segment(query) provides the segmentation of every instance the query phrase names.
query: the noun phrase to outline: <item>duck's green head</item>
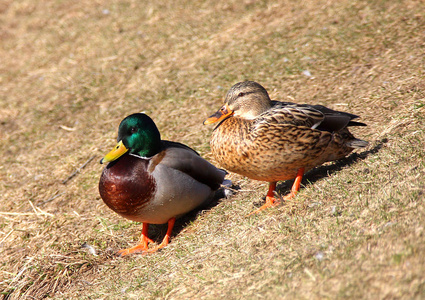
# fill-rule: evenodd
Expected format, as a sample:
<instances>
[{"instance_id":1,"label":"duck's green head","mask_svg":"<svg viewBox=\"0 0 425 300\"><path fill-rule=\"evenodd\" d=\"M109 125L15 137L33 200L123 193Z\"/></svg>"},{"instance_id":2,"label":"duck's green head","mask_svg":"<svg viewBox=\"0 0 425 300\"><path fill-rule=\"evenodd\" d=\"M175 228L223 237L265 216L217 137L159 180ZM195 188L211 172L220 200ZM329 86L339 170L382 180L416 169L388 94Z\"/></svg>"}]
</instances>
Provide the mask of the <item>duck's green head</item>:
<instances>
[{"instance_id":1,"label":"duck's green head","mask_svg":"<svg viewBox=\"0 0 425 300\"><path fill-rule=\"evenodd\" d=\"M111 162L117 159L127 152L144 157L150 157L160 152L161 142L160 133L152 119L144 113L137 113L128 116L122 120L119 126L117 139L118 143L99 163Z\"/></svg>"}]
</instances>

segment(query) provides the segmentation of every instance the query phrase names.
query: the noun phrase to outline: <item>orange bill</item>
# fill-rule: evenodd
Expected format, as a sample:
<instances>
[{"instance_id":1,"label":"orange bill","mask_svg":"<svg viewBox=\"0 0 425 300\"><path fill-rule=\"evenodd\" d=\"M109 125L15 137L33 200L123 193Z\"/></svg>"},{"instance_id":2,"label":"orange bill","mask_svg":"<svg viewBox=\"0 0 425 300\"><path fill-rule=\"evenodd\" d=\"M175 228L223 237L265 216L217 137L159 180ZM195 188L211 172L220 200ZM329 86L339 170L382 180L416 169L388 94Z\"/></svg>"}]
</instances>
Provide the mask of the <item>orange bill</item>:
<instances>
[{"instance_id":1,"label":"orange bill","mask_svg":"<svg viewBox=\"0 0 425 300\"><path fill-rule=\"evenodd\" d=\"M219 122L225 119L233 114L233 111L225 104L226 105L222 106L219 110L204 121L203 124L206 125L214 123Z\"/></svg>"}]
</instances>

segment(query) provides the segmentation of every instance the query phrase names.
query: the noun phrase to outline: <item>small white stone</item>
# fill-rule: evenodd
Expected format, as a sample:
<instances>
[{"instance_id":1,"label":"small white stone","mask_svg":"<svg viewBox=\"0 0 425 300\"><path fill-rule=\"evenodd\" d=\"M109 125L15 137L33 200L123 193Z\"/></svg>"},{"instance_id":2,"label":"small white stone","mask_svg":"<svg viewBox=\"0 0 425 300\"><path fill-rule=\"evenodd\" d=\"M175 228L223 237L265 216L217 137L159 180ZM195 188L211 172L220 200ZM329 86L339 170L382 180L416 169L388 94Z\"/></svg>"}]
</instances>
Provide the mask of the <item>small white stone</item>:
<instances>
[{"instance_id":1,"label":"small white stone","mask_svg":"<svg viewBox=\"0 0 425 300\"><path fill-rule=\"evenodd\" d=\"M308 77L311 77L313 75L309 72L311 71L305 70L301 73L304 75Z\"/></svg>"},{"instance_id":2,"label":"small white stone","mask_svg":"<svg viewBox=\"0 0 425 300\"><path fill-rule=\"evenodd\" d=\"M322 261L324 258L324 253L321 251L320 251L315 254L315 258L319 261Z\"/></svg>"}]
</instances>

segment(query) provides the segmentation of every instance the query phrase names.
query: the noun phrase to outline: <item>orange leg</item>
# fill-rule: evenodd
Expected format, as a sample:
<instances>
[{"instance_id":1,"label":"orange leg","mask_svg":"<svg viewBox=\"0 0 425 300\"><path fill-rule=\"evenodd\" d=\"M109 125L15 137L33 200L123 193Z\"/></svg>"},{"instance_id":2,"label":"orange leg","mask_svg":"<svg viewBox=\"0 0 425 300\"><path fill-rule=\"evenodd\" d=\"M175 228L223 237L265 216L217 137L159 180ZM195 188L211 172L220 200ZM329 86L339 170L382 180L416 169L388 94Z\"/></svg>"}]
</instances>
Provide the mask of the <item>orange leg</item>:
<instances>
[{"instance_id":1,"label":"orange leg","mask_svg":"<svg viewBox=\"0 0 425 300\"><path fill-rule=\"evenodd\" d=\"M268 192L266 196L266 203L256 210L247 215L249 216L257 213L267 208L272 207L278 204L278 200L276 198L275 199L274 192L276 188L276 182L270 182L269 184L269 188Z\"/></svg>"},{"instance_id":2,"label":"orange leg","mask_svg":"<svg viewBox=\"0 0 425 300\"><path fill-rule=\"evenodd\" d=\"M258 213L263 210L267 208L275 206L279 204L279 201L275 198L274 193L276 186L276 182L271 182L269 185L269 190L266 197L266 203L256 210L250 213L248 216ZM295 197L299 190L302 179L304 172L304 168L300 168L297 173L295 180L291 189L291 192L283 197L283 200L289 200Z\"/></svg>"},{"instance_id":3,"label":"orange leg","mask_svg":"<svg viewBox=\"0 0 425 300\"><path fill-rule=\"evenodd\" d=\"M124 256L133 253L143 251L147 251L148 249L148 243L153 243L155 242L148 238L148 231L149 223L143 223L142 232L140 239L140 243L137 245L131 248L119 250L118 253L120 256Z\"/></svg>"},{"instance_id":4,"label":"orange leg","mask_svg":"<svg viewBox=\"0 0 425 300\"><path fill-rule=\"evenodd\" d=\"M151 253L155 252L164 247L167 245L168 245L171 234L176 220L175 218L171 218L168 222L168 227L167 232L162 242L157 246L148 250L146 251L150 253Z\"/></svg>"},{"instance_id":5,"label":"orange leg","mask_svg":"<svg viewBox=\"0 0 425 300\"><path fill-rule=\"evenodd\" d=\"M289 200L295 197L298 192L300 188L300 186L304 172L304 168L300 168L297 173L295 180L291 189L291 192L283 197L283 200Z\"/></svg>"}]
</instances>

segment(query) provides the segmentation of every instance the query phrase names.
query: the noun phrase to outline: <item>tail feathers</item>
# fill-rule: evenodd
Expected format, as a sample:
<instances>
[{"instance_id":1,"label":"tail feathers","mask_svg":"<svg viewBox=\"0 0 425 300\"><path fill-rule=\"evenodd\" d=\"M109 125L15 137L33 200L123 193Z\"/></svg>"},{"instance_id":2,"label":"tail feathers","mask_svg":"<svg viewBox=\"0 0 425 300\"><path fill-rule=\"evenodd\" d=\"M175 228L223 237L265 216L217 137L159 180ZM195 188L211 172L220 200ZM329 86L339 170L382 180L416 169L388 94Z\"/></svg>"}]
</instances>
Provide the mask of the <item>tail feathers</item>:
<instances>
[{"instance_id":1,"label":"tail feathers","mask_svg":"<svg viewBox=\"0 0 425 300\"><path fill-rule=\"evenodd\" d=\"M354 121L349 121L349 124L348 122L347 127L350 126L368 126L365 124L360 122Z\"/></svg>"},{"instance_id":2,"label":"tail feathers","mask_svg":"<svg viewBox=\"0 0 425 300\"><path fill-rule=\"evenodd\" d=\"M366 141L358 139L353 139L346 142L345 145L352 148L364 148L370 144Z\"/></svg>"}]
</instances>

